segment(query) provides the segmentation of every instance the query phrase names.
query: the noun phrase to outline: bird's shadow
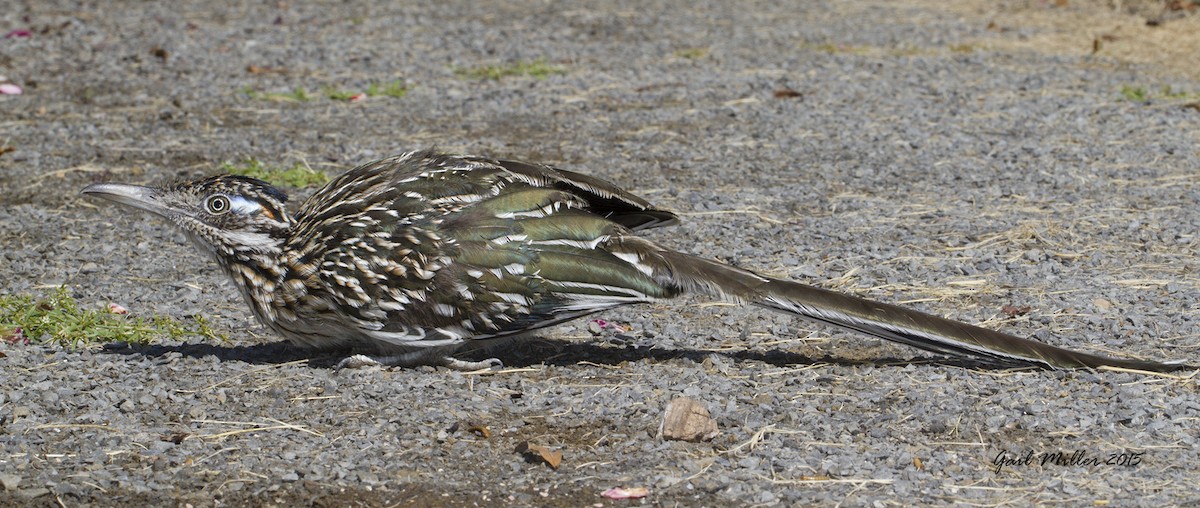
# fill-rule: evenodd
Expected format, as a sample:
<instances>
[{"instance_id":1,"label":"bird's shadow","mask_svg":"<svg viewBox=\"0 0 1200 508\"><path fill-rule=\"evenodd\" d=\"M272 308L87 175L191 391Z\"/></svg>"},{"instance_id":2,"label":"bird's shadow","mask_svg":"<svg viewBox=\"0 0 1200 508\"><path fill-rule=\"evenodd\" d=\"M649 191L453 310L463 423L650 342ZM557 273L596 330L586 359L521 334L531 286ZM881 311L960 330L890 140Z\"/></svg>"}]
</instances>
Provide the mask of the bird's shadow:
<instances>
[{"instance_id":1,"label":"bird's shadow","mask_svg":"<svg viewBox=\"0 0 1200 508\"><path fill-rule=\"evenodd\" d=\"M989 370L1010 370L1013 366L998 366L968 358L936 357L907 359L890 357L867 359L851 359L825 355L818 357L776 349L762 350L716 351L692 349L672 349L582 341L537 338L525 340L505 347L500 358L506 367L518 368L543 365L570 366L584 362L594 364L616 366L626 362L649 361L661 362L682 359L700 363L710 356L720 356L736 362L758 362L778 367L790 367L826 364L849 366L901 367L914 364L930 364ZM273 365L305 361L310 368L329 369L355 351L348 350L316 350L297 347L285 341L264 344L229 346L200 343L186 343L174 345L147 345L112 342L101 349L102 354L139 355L149 358L159 358L173 354L198 359L212 356L221 361L234 361L263 365ZM485 351L475 351L458 356L466 361L492 357Z\"/></svg>"}]
</instances>

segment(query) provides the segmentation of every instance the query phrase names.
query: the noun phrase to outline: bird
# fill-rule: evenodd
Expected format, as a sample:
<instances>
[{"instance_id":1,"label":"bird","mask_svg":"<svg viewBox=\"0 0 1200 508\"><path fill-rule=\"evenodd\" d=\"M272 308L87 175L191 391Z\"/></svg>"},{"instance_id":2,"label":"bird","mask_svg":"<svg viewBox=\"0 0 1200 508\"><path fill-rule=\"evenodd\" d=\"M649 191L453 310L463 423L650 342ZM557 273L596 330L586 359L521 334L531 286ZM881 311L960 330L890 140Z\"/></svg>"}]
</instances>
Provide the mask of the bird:
<instances>
[{"instance_id":1,"label":"bird","mask_svg":"<svg viewBox=\"0 0 1200 508\"><path fill-rule=\"evenodd\" d=\"M1076 351L887 303L874 301L798 282L764 276L742 268L666 248L638 234L646 230L678 224L679 217L605 180L544 164L445 153L426 148L368 162L335 177L309 197L293 215L286 207L287 194L264 181L244 176L223 175L154 187L115 183L93 183L80 192L155 214L174 224L199 249L210 254L233 281L258 321L282 337L305 348L351 350L335 367L394 366L440 366L457 370L498 369L504 363L495 357L475 362L459 358L465 353L488 349L559 323L620 306L658 302L693 293L780 312L994 368L1093 369L1104 367L1160 372L1193 367L1184 363L1110 357Z\"/></svg>"}]
</instances>

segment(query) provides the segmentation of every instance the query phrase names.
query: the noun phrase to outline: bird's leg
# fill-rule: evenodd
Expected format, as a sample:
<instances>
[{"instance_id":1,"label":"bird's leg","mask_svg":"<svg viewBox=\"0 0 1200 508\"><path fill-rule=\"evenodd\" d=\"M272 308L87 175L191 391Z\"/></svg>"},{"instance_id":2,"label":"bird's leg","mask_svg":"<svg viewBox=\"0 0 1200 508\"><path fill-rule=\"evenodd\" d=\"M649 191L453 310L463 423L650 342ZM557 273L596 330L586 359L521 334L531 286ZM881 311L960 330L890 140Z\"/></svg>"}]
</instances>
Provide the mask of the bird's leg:
<instances>
[{"instance_id":1,"label":"bird's leg","mask_svg":"<svg viewBox=\"0 0 1200 508\"><path fill-rule=\"evenodd\" d=\"M360 354L350 356L342 360L334 366L335 371L345 368L360 368L374 366L389 366L412 367L424 365L440 366L459 371L495 370L503 367L503 362L495 357L480 361L467 361L458 359L451 356L433 356L417 351L400 355L380 356L371 356Z\"/></svg>"}]
</instances>

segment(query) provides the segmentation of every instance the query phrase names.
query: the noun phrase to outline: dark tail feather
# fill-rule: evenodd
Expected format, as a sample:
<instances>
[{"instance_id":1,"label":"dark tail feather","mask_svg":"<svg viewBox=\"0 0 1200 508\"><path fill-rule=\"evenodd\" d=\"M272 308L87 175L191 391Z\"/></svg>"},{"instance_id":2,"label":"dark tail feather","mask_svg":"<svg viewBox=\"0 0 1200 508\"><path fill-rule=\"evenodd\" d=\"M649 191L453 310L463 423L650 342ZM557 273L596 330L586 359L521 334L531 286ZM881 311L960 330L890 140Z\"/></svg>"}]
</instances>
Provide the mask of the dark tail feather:
<instances>
[{"instance_id":1,"label":"dark tail feather","mask_svg":"<svg viewBox=\"0 0 1200 508\"><path fill-rule=\"evenodd\" d=\"M658 254L672 273L672 279L687 289L719 294L763 307L794 314L812 320L938 353L971 358L999 367L1033 367L1066 369L1112 367L1160 372L1198 368L1182 363L1149 361L1108 357L1074 351L889 304L872 301L794 282L768 278L724 264L671 251L659 250Z\"/></svg>"}]
</instances>

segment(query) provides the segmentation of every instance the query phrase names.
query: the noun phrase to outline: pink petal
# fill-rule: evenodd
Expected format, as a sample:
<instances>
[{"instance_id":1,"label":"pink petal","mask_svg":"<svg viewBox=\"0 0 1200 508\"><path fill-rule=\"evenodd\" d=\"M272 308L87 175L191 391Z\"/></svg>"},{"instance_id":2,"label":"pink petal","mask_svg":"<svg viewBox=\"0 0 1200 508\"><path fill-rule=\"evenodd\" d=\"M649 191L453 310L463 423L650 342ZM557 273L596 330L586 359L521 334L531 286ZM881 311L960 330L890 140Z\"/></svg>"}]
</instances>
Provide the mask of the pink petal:
<instances>
[{"instance_id":1,"label":"pink petal","mask_svg":"<svg viewBox=\"0 0 1200 508\"><path fill-rule=\"evenodd\" d=\"M118 304L110 302L107 307L108 312L114 314L124 315L128 314L128 310L122 306Z\"/></svg>"},{"instance_id":2,"label":"pink petal","mask_svg":"<svg viewBox=\"0 0 1200 508\"><path fill-rule=\"evenodd\" d=\"M353 95L349 98L349 102L356 102L364 100L368 97L365 93L359 93Z\"/></svg>"},{"instance_id":3,"label":"pink petal","mask_svg":"<svg viewBox=\"0 0 1200 508\"><path fill-rule=\"evenodd\" d=\"M3 337L4 341L10 344L17 344L28 345L30 342L24 333L24 331L21 327L17 327L9 331L4 332Z\"/></svg>"},{"instance_id":4,"label":"pink petal","mask_svg":"<svg viewBox=\"0 0 1200 508\"><path fill-rule=\"evenodd\" d=\"M0 94L7 95L19 95L23 93L23 91L20 86L10 83L4 83L0 85Z\"/></svg>"},{"instance_id":5,"label":"pink petal","mask_svg":"<svg viewBox=\"0 0 1200 508\"><path fill-rule=\"evenodd\" d=\"M607 490L602 493L601 496L611 499L629 499L640 498L648 496L649 492L648 488L642 487L629 488L615 487Z\"/></svg>"},{"instance_id":6,"label":"pink petal","mask_svg":"<svg viewBox=\"0 0 1200 508\"><path fill-rule=\"evenodd\" d=\"M27 38L32 36L33 34L30 30L26 29L14 29L5 34L4 38Z\"/></svg>"}]
</instances>

